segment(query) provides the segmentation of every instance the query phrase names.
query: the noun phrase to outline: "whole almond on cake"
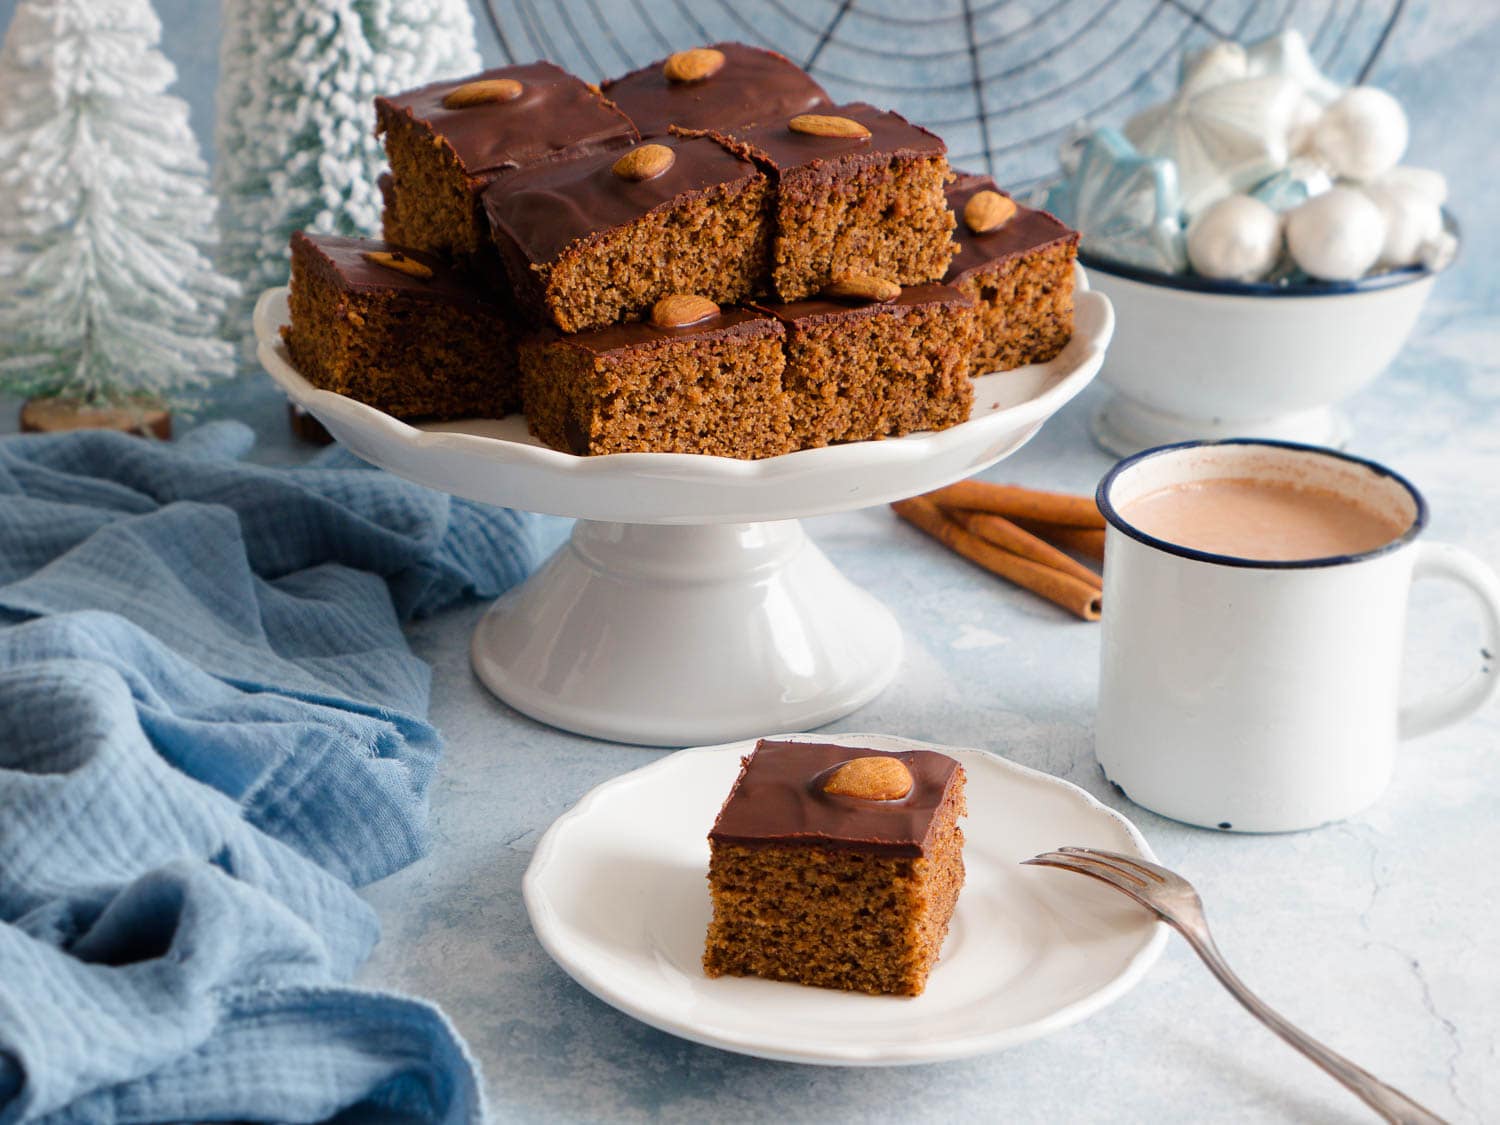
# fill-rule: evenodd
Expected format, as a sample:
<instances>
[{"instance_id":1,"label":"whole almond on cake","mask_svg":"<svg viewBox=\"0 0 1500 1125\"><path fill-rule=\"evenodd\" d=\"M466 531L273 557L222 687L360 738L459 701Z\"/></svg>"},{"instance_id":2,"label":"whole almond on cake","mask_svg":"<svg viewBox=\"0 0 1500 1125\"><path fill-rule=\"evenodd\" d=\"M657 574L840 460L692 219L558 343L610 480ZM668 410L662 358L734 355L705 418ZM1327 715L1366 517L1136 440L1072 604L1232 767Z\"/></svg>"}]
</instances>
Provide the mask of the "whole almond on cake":
<instances>
[{"instance_id":1,"label":"whole almond on cake","mask_svg":"<svg viewBox=\"0 0 1500 1125\"><path fill-rule=\"evenodd\" d=\"M669 57L663 65L663 73L668 81L676 83L693 83L702 81L718 73L726 63L725 55L721 51L711 48L696 48L678 52Z\"/></svg>"}]
</instances>

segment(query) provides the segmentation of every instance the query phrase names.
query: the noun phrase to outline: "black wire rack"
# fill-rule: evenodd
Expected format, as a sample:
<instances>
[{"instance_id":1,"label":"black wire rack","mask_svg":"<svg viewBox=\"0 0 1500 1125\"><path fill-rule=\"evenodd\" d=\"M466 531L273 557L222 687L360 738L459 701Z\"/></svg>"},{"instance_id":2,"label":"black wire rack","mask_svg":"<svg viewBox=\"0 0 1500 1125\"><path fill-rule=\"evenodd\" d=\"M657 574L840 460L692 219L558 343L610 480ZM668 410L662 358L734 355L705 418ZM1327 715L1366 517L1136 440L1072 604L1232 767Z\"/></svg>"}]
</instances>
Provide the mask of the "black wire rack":
<instances>
[{"instance_id":1,"label":"black wire rack","mask_svg":"<svg viewBox=\"0 0 1500 1125\"><path fill-rule=\"evenodd\" d=\"M955 167L988 170L1006 185L1022 189L1056 173L1058 144L1076 126L1114 124L1173 89L1182 52L1222 38L1249 42L1290 26L1301 30L1323 72L1343 82L1362 82L1372 73L1403 13L1404 0L485 0L491 29L507 62L548 58L582 76L598 79L616 76L682 48L726 39L778 49L808 70L840 101L862 100L897 110L943 135Z\"/></svg>"}]
</instances>

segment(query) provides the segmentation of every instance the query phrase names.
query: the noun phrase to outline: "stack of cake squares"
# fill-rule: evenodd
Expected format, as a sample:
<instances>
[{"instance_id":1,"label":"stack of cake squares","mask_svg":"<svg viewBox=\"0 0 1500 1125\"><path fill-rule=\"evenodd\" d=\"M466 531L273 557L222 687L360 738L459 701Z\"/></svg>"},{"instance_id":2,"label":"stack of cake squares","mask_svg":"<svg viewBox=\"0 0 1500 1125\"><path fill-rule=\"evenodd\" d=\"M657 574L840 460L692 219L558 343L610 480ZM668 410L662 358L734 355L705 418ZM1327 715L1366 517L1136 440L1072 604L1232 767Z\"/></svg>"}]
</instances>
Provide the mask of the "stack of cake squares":
<instances>
[{"instance_id":1,"label":"stack of cake squares","mask_svg":"<svg viewBox=\"0 0 1500 1125\"><path fill-rule=\"evenodd\" d=\"M951 173L941 139L897 115L862 103L835 105L814 80L776 52L723 42L684 51L596 88L545 61L502 68L375 99L391 173L380 182L385 202L383 242L300 234L292 240L291 324L282 331L293 362L309 381L407 419L498 416L521 409L538 439L576 455L659 450L758 459L807 448L952 426L969 418L973 376L1051 359L1070 339L1076 234L1048 214L1018 205L986 178Z\"/></svg>"}]
</instances>

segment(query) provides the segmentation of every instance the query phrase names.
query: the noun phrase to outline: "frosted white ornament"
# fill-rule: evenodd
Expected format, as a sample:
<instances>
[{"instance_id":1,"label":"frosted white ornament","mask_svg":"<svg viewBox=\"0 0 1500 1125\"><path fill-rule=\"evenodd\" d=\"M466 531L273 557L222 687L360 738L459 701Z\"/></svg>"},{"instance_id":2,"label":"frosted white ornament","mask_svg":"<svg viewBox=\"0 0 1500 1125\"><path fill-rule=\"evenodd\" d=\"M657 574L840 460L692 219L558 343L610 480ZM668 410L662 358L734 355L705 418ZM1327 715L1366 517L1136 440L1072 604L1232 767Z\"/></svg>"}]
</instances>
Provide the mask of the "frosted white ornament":
<instances>
[{"instance_id":1,"label":"frosted white ornament","mask_svg":"<svg viewBox=\"0 0 1500 1125\"><path fill-rule=\"evenodd\" d=\"M1377 205L1358 189L1340 186L1312 198L1288 214L1285 231L1288 250L1299 267L1312 277L1332 281L1353 280L1363 276L1378 260L1385 241L1385 222Z\"/></svg>"},{"instance_id":2,"label":"frosted white ornament","mask_svg":"<svg viewBox=\"0 0 1500 1125\"><path fill-rule=\"evenodd\" d=\"M1245 52L1248 76L1281 75L1295 81L1309 98L1321 108L1327 106L1339 97L1343 90L1341 85L1323 75L1313 60L1305 39L1297 29L1289 29L1251 45Z\"/></svg>"},{"instance_id":3,"label":"frosted white ornament","mask_svg":"<svg viewBox=\"0 0 1500 1125\"><path fill-rule=\"evenodd\" d=\"M1409 127L1405 113L1397 100L1383 90L1368 86L1352 88L1330 106L1314 128L1312 141L1315 149L1336 176L1357 181L1372 180L1396 166L1404 153L1409 139Z\"/></svg>"},{"instance_id":4,"label":"frosted white ornament","mask_svg":"<svg viewBox=\"0 0 1500 1125\"><path fill-rule=\"evenodd\" d=\"M1312 97L1304 93L1297 101L1290 115L1287 138L1287 149L1292 158L1309 156L1315 152L1313 141L1315 130L1324 113L1324 107Z\"/></svg>"},{"instance_id":5,"label":"frosted white ornament","mask_svg":"<svg viewBox=\"0 0 1500 1125\"><path fill-rule=\"evenodd\" d=\"M1250 282L1263 279L1275 265L1281 253L1282 237L1280 220L1276 213L1264 203L1247 195L1235 194L1215 203L1194 219L1187 233L1187 248L1189 259L1195 271L1206 277Z\"/></svg>"},{"instance_id":6,"label":"frosted white ornament","mask_svg":"<svg viewBox=\"0 0 1500 1125\"><path fill-rule=\"evenodd\" d=\"M1243 79L1248 76L1246 52L1240 44L1230 41L1219 41L1201 50L1185 55L1181 66L1179 86L1182 93L1197 92L1232 81Z\"/></svg>"},{"instance_id":7,"label":"frosted white ornament","mask_svg":"<svg viewBox=\"0 0 1500 1125\"><path fill-rule=\"evenodd\" d=\"M1292 81L1275 75L1227 82L1200 91L1186 88L1169 103L1149 108L1127 121L1124 132L1142 154L1168 158L1176 162L1185 211L1190 217L1228 194L1248 189L1284 167L1288 159L1287 133L1301 89Z\"/></svg>"},{"instance_id":8,"label":"frosted white ornament","mask_svg":"<svg viewBox=\"0 0 1500 1125\"><path fill-rule=\"evenodd\" d=\"M1375 179L1373 183L1413 192L1440 208L1446 203L1448 196L1448 186L1445 176L1440 172L1430 169L1401 165L1391 169Z\"/></svg>"},{"instance_id":9,"label":"frosted white ornament","mask_svg":"<svg viewBox=\"0 0 1500 1125\"><path fill-rule=\"evenodd\" d=\"M1399 184L1378 183L1363 186L1364 193L1379 207L1386 225L1385 238L1377 265L1389 268L1398 268L1416 264L1421 261L1424 248L1435 239L1442 230L1441 210L1417 191Z\"/></svg>"}]
</instances>

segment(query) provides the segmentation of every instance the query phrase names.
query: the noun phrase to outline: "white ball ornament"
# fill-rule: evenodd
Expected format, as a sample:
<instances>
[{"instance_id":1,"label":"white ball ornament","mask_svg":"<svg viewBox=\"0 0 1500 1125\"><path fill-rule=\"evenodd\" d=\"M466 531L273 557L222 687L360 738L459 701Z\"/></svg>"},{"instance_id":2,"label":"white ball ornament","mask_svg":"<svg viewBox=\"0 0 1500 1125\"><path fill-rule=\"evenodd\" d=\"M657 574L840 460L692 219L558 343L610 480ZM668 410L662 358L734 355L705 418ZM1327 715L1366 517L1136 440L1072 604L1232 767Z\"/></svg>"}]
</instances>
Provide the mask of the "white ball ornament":
<instances>
[{"instance_id":1,"label":"white ball ornament","mask_svg":"<svg viewBox=\"0 0 1500 1125\"><path fill-rule=\"evenodd\" d=\"M1385 237L1378 264L1390 268L1410 266L1422 260L1424 248L1439 236L1443 228L1441 210L1418 190L1383 180L1362 189L1381 211L1386 227Z\"/></svg>"},{"instance_id":2,"label":"white ball ornament","mask_svg":"<svg viewBox=\"0 0 1500 1125\"><path fill-rule=\"evenodd\" d=\"M1326 110L1313 129L1312 145L1335 176L1358 181L1372 180L1396 166L1404 153L1409 139L1409 127L1405 112L1393 96L1375 87L1356 87L1349 90Z\"/></svg>"},{"instance_id":3,"label":"white ball ornament","mask_svg":"<svg viewBox=\"0 0 1500 1125\"><path fill-rule=\"evenodd\" d=\"M1380 208L1361 191L1348 187L1335 187L1321 195L1315 196L1288 214L1285 233L1289 252L1299 267L1312 277L1332 281L1354 280L1364 275L1378 260L1385 243L1385 223Z\"/></svg>"},{"instance_id":4,"label":"white ball ornament","mask_svg":"<svg viewBox=\"0 0 1500 1125\"><path fill-rule=\"evenodd\" d=\"M1210 278L1255 281L1264 278L1275 265L1281 253L1282 237L1279 217L1267 204L1247 195L1237 194L1225 197L1198 215L1190 225L1187 237L1187 249L1190 262L1197 273Z\"/></svg>"},{"instance_id":5,"label":"white ball ornament","mask_svg":"<svg viewBox=\"0 0 1500 1125\"><path fill-rule=\"evenodd\" d=\"M1311 96L1304 94L1298 100L1291 113L1287 136L1287 151L1292 158L1309 156L1315 152L1313 140L1318 123L1324 115L1324 108Z\"/></svg>"},{"instance_id":6,"label":"white ball ornament","mask_svg":"<svg viewBox=\"0 0 1500 1125\"><path fill-rule=\"evenodd\" d=\"M1394 187L1413 192L1440 208L1447 202L1448 190L1446 178L1442 173L1431 169L1403 165L1390 169L1373 182L1378 185Z\"/></svg>"}]
</instances>

